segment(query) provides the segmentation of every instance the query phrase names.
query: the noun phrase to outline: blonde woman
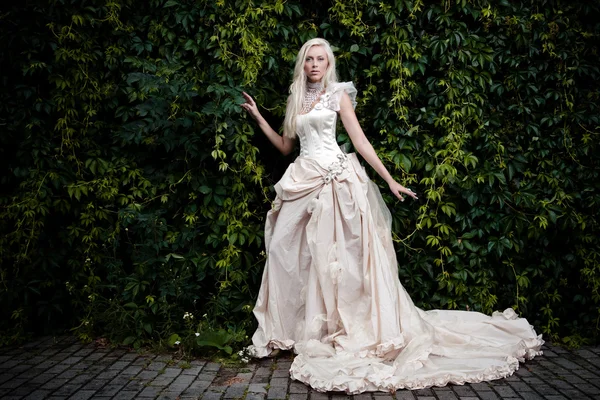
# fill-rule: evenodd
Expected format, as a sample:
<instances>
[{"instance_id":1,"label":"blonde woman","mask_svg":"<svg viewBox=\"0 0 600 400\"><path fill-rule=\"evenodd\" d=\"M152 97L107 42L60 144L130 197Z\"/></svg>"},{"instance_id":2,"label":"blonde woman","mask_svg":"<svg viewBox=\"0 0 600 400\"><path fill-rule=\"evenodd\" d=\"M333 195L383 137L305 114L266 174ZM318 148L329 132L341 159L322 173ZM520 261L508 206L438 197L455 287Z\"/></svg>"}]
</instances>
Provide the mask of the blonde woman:
<instances>
[{"instance_id":1,"label":"blonde woman","mask_svg":"<svg viewBox=\"0 0 600 400\"><path fill-rule=\"evenodd\" d=\"M356 90L351 82L337 82L334 53L326 40L317 38L307 41L299 51L287 106L282 137L273 130L261 115L254 100L244 92L245 103L241 105L280 152L288 155L299 140L300 154L275 187L277 195L266 222L265 241L268 256L254 313L259 323L250 349L255 357L265 357L279 349L292 349L297 353L290 370L291 377L307 384L320 391L343 391L353 394L369 391L392 391L497 379L511 375L518 367L519 361L539 354L543 341L524 319L517 317L512 309L489 316L475 312L438 310L424 311L415 306L398 279L398 266L391 236L391 218L376 185L370 181L355 154L345 154L336 143L336 123L339 116L356 150L387 183L393 194L402 201L405 195L417 199L417 194L395 181L378 157L361 128L354 111Z\"/></svg>"}]
</instances>

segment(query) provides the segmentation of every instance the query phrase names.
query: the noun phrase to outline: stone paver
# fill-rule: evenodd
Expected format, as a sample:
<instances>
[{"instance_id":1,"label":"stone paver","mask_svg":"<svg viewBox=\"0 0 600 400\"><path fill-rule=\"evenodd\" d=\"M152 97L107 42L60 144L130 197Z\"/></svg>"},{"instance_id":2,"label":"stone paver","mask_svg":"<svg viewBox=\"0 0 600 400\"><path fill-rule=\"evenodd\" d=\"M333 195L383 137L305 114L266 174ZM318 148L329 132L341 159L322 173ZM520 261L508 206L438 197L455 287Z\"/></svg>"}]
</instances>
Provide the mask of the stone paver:
<instances>
[{"instance_id":1,"label":"stone paver","mask_svg":"<svg viewBox=\"0 0 600 400\"><path fill-rule=\"evenodd\" d=\"M600 399L600 347L589 346L573 351L549 344L544 346L544 355L522 364L513 376L496 381L412 390L400 390L395 393L365 393L353 396L342 393L320 393L299 382L290 380L289 370L292 360L290 354L283 354L280 358L257 360L244 367L223 366L218 363L195 359L185 363L171 355L142 354L124 349L107 349L79 343L72 337L43 337L19 347L0 348L0 399L39 400L62 399L76 400L101 399L126 400L130 399L185 400L426 400L490 400L517 399L521 400Z\"/></svg>"}]
</instances>

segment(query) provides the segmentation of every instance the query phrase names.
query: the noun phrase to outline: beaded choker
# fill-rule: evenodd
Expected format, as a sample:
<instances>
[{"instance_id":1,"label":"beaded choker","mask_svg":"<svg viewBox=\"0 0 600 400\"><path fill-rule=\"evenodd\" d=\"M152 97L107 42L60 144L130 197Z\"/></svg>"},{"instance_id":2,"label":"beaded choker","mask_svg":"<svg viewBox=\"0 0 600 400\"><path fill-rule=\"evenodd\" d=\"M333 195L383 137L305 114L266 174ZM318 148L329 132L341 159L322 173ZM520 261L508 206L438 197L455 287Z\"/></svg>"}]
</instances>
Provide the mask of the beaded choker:
<instances>
[{"instance_id":1,"label":"beaded choker","mask_svg":"<svg viewBox=\"0 0 600 400\"><path fill-rule=\"evenodd\" d=\"M307 81L306 91L302 106L301 113L303 114L307 113L311 110L313 105L323 91L323 84L321 81L317 82L311 82Z\"/></svg>"}]
</instances>

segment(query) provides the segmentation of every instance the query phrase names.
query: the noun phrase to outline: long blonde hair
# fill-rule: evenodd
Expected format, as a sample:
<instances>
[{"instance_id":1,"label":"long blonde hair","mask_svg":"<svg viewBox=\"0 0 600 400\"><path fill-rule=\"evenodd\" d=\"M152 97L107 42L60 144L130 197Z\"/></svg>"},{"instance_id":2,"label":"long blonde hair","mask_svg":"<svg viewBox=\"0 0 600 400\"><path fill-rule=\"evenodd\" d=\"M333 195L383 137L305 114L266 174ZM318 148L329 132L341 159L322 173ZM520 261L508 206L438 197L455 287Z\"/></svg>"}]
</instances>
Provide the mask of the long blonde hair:
<instances>
[{"instance_id":1,"label":"long blonde hair","mask_svg":"<svg viewBox=\"0 0 600 400\"><path fill-rule=\"evenodd\" d=\"M293 77L293 81L290 87L290 94L288 98L284 123L284 137L293 138L297 135L295 131L296 125L296 117L301 111L304 98L306 93L307 77L304 71L304 65L307 54L311 47L316 46L323 46L326 52L328 59L328 67L322 79L323 87L326 88L329 84L337 82L337 75L335 65L335 57L328 41L321 38L314 38L304 43L298 54L296 60Z\"/></svg>"}]
</instances>

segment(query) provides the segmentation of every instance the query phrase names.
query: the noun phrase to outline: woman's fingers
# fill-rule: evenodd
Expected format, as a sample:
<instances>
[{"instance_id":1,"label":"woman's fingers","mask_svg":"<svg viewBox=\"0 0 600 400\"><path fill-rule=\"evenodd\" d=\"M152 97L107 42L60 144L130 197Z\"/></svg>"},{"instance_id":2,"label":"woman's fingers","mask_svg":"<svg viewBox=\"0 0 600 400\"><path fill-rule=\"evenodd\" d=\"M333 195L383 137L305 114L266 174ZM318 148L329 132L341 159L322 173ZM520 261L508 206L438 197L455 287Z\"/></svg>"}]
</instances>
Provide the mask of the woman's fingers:
<instances>
[{"instance_id":1,"label":"woman's fingers","mask_svg":"<svg viewBox=\"0 0 600 400\"><path fill-rule=\"evenodd\" d=\"M410 189L407 188L405 193L410 196L414 199L418 199L417 194Z\"/></svg>"},{"instance_id":2,"label":"woman's fingers","mask_svg":"<svg viewBox=\"0 0 600 400\"><path fill-rule=\"evenodd\" d=\"M400 187L399 187L395 185L394 186L390 185L390 188L392 192L400 201L404 201L404 197L402 196Z\"/></svg>"},{"instance_id":3,"label":"woman's fingers","mask_svg":"<svg viewBox=\"0 0 600 400\"><path fill-rule=\"evenodd\" d=\"M255 105L255 103L252 97L245 92L242 92L244 99L245 97L246 102L253 106Z\"/></svg>"},{"instance_id":4,"label":"woman's fingers","mask_svg":"<svg viewBox=\"0 0 600 400\"><path fill-rule=\"evenodd\" d=\"M400 186L400 192L405 194L408 195L414 199L418 199L417 194L410 189L402 186Z\"/></svg>"},{"instance_id":5,"label":"woman's fingers","mask_svg":"<svg viewBox=\"0 0 600 400\"><path fill-rule=\"evenodd\" d=\"M257 119L260 114L259 112L256 104L252 97L245 92L241 92L245 100L246 101L239 106L248 112L247 113L254 119Z\"/></svg>"},{"instance_id":6,"label":"woman's fingers","mask_svg":"<svg viewBox=\"0 0 600 400\"><path fill-rule=\"evenodd\" d=\"M404 201L404 197L403 194L405 194L413 198L414 199L418 199L417 194L415 193L410 189L404 187L398 183L397 182L393 182L390 186L390 188L392 192L400 201Z\"/></svg>"}]
</instances>

